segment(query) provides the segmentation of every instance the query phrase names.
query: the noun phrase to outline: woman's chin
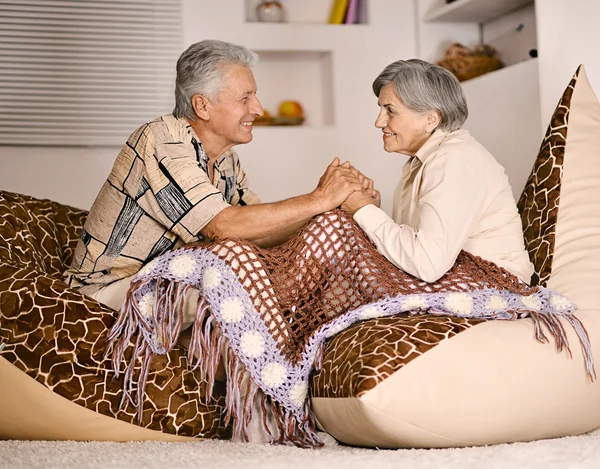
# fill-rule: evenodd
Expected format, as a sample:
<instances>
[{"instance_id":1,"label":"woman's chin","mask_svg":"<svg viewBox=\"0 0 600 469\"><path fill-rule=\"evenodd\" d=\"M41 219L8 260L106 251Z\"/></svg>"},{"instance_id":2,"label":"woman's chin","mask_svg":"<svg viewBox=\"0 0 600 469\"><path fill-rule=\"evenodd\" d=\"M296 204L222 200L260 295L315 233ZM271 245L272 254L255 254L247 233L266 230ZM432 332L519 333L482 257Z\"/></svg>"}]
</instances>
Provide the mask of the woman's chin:
<instances>
[{"instance_id":1,"label":"woman's chin","mask_svg":"<svg viewBox=\"0 0 600 469\"><path fill-rule=\"evenodd\" d=\"M398 152L398 150L391 143L384 142L384 143L383 147L386 152L391 153Z\"/></svg>"}]
</instances>

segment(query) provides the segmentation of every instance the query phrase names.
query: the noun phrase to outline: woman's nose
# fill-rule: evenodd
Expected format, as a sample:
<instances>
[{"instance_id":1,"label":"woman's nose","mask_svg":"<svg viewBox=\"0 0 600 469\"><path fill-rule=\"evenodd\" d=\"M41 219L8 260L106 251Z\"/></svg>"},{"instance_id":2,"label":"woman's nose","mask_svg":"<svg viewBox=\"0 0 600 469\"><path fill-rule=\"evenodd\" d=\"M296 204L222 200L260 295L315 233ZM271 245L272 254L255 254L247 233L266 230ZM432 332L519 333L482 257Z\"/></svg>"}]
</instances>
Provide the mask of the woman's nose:
<instances>
[{"instance_id":1,"label":"woman's nose","mask_svg":"<svg viewBox=\"0 0 600 469\"><path fill-rule=\"evenodd\" d=\"M378 128L384 128L387 124L384 116L382 112L380 112L377 117L375 123L375 127Z\"/></svg>"}]
</instances>

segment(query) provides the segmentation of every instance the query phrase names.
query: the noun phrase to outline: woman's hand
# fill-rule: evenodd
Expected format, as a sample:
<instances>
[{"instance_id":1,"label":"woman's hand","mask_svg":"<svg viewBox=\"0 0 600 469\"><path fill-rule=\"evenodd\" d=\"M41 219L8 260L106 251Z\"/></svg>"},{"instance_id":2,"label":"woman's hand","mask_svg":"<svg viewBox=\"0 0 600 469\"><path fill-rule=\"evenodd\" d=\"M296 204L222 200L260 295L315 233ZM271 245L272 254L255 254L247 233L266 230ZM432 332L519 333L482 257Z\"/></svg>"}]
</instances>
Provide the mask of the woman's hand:
<instances>
[{"instance_id":1,"label":"woman's hand","mask_svg":"<svg viewBox=\"0 0 600 469\"><path fill-rule=\"evenodd\" d=\"M342 204L340 208L352 216L360 209L365 206L371 204L376 205L378 208L380 205L381 197L379 191L372 189L367 190L369 191L353 192Z\"/></svg>"},{"instance_id":2,"label":"woman's hand","mask_svg":"<svg viewBox=\"0 0 600 469\"><path fill-rule=\"evenodd\" d=\"M341 209L353 216L356 211L368 204L373 204L380 208L381 196L380 192L374 189L374 182L363 174L350 164L351 163L347 161L340 166L342 166L350 170L359 180L362 186L362 191L350 194L346 200L341 204Z\"/></svg>"}]
</instances>

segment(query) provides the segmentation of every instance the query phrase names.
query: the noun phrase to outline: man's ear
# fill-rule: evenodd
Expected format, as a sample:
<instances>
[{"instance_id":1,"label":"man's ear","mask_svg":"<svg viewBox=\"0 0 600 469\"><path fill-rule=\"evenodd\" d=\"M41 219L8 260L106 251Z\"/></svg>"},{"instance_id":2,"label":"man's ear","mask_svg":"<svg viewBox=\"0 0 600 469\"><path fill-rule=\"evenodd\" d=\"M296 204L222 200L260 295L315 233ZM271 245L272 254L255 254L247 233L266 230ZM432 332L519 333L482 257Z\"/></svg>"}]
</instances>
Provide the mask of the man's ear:
<instances>
[{"instance_id":1,"label":"man's ear","mask_svg":"<svg viewBox=\"0 0 600 469\"><path fill-rule=\"evenodd\" d=\"M196 116L202 120L208 120L210 116L209 108L210 102L203 96L198 94L194 94L192 98L192 105Z\"/></svg>"},{"instance_id":2,"label":"man's ear","mask_svg":"<svg viewBox=\"0 0 600 469\"><path fill-rule=\"evenodd\" d=\"M432 110L427 114L426 119L426 130L428 133L432 133L439 125L441 121L440 113L436 110Z\"/></svg>"}]
</instances>

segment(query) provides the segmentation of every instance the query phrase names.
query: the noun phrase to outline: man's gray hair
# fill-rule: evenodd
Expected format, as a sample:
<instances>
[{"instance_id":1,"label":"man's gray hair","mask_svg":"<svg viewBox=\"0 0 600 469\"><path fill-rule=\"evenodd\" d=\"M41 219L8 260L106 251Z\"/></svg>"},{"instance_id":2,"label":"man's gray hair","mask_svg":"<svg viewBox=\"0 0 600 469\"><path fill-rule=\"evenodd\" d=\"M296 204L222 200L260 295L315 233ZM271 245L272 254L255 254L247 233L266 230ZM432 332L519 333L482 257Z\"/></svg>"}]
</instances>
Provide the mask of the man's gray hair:
<instances>
[{"instance_id":1,"label":"man's gray hair","mask_svg":"<svg viewBox=\"0 0 600 469\"><path fill-rule=\"evenodd\" d=\"M416 112L423 113L434 110L440 114L440 122L438 128L448 131L457 130L463 125L468 115L468 108L463 89L455 76L447 70L441 67L419 59L401 60L389 64L373 82L373 91L378 98L383 86L391 83L398 97L407 108Z\"/></svg>"},{"instance_id":2,"label":"man's gray hair","mask_svg":"<svg viewBox=\"0 0 600 469\"><path fill-rule=\"evenodd\" d=\"M175 101L175 107L173 113L176 117L183 117L195 121L196 115L191 102L192 98L195 94L201 95L212 101L216 98L224 84L224 75L230 65L240 65L250 68L254 66L258 60L257 54L242 46L216 40L204 40L190 46L178 59L176 68Z\"/></svg>"}]
</instances>

